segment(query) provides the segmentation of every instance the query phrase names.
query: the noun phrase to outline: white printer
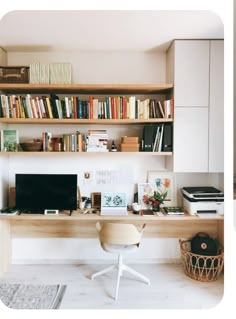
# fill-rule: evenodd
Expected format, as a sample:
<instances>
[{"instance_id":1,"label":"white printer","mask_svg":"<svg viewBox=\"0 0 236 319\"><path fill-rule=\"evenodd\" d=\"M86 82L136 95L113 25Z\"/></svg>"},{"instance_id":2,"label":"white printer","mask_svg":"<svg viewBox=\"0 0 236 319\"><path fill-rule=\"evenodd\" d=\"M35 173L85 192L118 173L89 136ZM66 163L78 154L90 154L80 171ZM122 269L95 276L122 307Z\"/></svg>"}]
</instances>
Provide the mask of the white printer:
<instances>
[{"instance_id":1,"label":"white printer","mask_svg":"<svg viewBox=\"0 0 236 319\"><path fill-rule=\"evenodd\" d=\"M183 204L184 210L188 212L191 215L195 215L199 213L215 213L220 215L224 215L224 193L217 189L213 187L184 187L181 189L183 196Z\"/></svg>"}]
</instances>

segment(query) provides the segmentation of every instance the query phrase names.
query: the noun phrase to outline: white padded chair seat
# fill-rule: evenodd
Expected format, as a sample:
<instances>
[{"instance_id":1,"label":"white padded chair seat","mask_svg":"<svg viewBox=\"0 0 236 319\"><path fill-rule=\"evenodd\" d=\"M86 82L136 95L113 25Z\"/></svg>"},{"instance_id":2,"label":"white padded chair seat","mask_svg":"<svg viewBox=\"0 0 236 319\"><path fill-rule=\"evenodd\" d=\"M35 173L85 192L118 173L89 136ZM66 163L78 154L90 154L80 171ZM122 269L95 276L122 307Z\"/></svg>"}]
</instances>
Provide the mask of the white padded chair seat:
<instances>
[{"instance_id":1,"label":"white padded chair seat","mask_svg":"<svg viewBox=\"0 0 236 319\"><path fill-rule=\"evenodd\" d=\"M126 253L135 252L137 249L138 248L136 244L132 245L118 245L103 243L101 243L102 248L106 251L112 253L118 253L116 254L123 253L128 252Z\"/></svg>"}]
</instances>

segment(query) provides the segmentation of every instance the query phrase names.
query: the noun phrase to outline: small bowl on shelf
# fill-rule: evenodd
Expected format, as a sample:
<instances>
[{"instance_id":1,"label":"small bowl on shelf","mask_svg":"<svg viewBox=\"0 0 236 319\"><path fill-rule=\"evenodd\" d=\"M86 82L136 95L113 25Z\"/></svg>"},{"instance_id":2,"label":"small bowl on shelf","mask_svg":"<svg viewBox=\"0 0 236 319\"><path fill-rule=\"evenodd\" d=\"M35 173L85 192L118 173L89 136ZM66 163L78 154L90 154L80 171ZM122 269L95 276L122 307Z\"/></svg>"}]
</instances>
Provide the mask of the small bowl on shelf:
<instances>
[{"instance_id":1,"label":"small bowl on shelf","mask_svg":"<svg viewBox=\"0 0 236 319\"><path fill-rule=\"evenodd\" d=\"M38 152L42 151L42 142L40 141L29 141L31 142L26 142L20 143L20 145L23 151L34 152Z\"/></svg>"}]
</instances>

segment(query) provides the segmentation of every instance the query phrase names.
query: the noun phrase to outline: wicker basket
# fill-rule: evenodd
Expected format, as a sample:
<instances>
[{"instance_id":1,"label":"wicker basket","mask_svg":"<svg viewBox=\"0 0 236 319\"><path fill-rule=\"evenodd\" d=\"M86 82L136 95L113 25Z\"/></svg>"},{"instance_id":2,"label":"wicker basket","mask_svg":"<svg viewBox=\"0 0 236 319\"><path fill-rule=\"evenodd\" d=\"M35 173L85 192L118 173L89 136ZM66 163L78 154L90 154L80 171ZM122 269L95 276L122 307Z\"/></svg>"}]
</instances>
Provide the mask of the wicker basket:
<instances>
[{"instance_id":1,"label":"wicker basket","mask_svg":"<svg viewBox=\"0 0 236 319\"><path fill-rule=\"evenodd\" d=\"M215 256L206 256L195 254L191 252L191 240L179 240L181 255L181 259L183 266L185 274L193 279L200 281L207 282L213 281L217 280L223 268L224 254L222 248L219 249L219 254Z\"/></svg>"}]
</instances>

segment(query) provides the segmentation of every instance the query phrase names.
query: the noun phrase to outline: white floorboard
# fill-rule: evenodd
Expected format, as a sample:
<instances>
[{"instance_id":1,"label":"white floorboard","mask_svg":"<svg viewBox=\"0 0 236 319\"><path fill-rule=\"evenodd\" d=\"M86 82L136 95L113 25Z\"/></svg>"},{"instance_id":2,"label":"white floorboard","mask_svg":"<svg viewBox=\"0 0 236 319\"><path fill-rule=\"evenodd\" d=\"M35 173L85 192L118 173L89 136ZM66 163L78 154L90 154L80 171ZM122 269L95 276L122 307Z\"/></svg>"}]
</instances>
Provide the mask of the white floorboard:
<instances>
[{"instance_id":1,"label":"white floorboard","mask_svg":"<svg viewBox=\"0 0 236 319\"><path fill-rule=\"evenodd\" d=\"M112 272L96 278L92 281L90 278L92 274L106 267L107 265L69 265L12 265L11 270L0 279L0 282L32 284L54 284L59 283L68 285L61 305L61 309L207 309L216 306L221 300L223 296L223 275L216 281L208 283L196 281L184 275L181 264L132 264L131 267L149 278L151 282L149 286L126 272L122 277L120 283L119 295L117 301L113 300L116 284L116 273Z\"/></svg>"}]
</instances>

